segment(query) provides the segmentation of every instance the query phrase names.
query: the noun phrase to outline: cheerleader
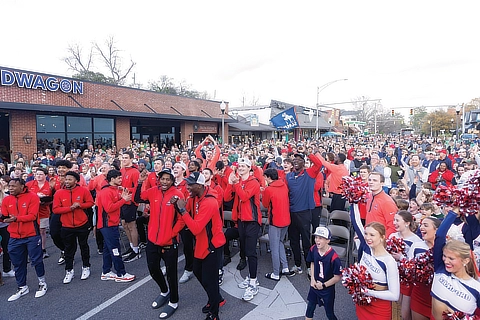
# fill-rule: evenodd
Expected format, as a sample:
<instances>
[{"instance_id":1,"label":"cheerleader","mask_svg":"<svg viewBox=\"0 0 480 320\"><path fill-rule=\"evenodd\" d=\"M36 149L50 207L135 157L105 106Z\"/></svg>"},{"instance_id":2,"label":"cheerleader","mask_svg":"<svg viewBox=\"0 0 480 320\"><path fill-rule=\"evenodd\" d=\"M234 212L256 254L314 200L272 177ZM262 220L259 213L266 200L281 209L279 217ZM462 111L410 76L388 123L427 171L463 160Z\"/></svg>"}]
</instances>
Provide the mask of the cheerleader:
<instances>
[{"instance_id":1,"label":"cheerleader","mask_svg":"<svg viewBox=\"0 0 480 320\"><path fill-rule=\"evenodd\" d=\"M413 286L412 286L410 306L412 311L412 320L428 320L431 316L431 298L430 296L431 284L427 284L419 282L415 282ZM442 220L432 217L427 217L422 220L419 228L423 241L413 243L407 255L408 259L412 259L427 252L431 248L433 248L435 238L435 234Z\"/></svg>"},{"instance_id":2,"label":"cheerleader","mask_svg":"<svg viewBox=\"0 0 480 320\"><path fill-rule=\"evenodd\" d=\"M409 211L401 210L395 215L394 220L394 225L396 232L391 234L389 238L396 238L403 239L405 246L405 251L407 255L412 245L417 242L423 241L414 233L416 229L416 225L412 215ZM412 285L408 286L400 284L400 298L398 302L401 306L401 314L403 320L411 320L410 298L412 289ZM398 262L404 258L407 258L401 253L392 253L392 257Z\"/></svg>"},{"instance_id":3,"label":"cheerleader","mask_svg":"<svg viewBox=\"0 0 480 320\"><path fill-rule=\"evenodd\" d=\"M456 212L450 211L437 231L434 246L434 277L431 290L432 300L432 314L435 320L439 320L443 319L443 312L450 314L454 312L461 312L472 316L480 306L480 284L477 280L477 270L474 261L473 254L468 244L458 240L451 240L446 242L447 232L457 216Z\"/></svg>"},{"instance_id":4,"label":"cheerleader","mask_svg":"<svg viewBox=\"0 0 480 320\"><path fill-rule=\"evenodd\" d=\"M371 222L364 229L360 221L360 217L358 205L354 204L350 212L352 222L360 242L358 253L358 257L361 265L365 266L372 277L374 284L374 289L366 289L366 294L374 298L370 305L356 305L356 314L359 320L367 319L371 320L373 314L375 320L390 320L392 315L391 301L397 301L400 293L399 276L397 266L395 260L385 249L386 243L386 231L385 226L377 222Z\"/></svg>"}]
</instances>

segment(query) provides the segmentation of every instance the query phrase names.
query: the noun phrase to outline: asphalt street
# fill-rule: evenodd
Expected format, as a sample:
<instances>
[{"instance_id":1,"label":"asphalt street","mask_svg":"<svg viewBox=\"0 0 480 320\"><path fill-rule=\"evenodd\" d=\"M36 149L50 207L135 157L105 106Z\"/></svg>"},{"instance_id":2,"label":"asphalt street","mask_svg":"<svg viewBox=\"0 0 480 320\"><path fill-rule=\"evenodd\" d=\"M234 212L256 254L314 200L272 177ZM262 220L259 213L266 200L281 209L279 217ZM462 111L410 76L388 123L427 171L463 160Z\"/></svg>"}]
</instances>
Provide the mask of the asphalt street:
<instances>
[{"instance_id":1,"label":"asphalt street","mask_svg":"<svg viewBox=\"0 0 480 320\"><path fill-rule=\"evenodd\" d=\"M91 256L91 277L86 280L80 280L81 268L80 253L77 249L75 269L75 277L70 284L62 284L65 273L64 266L58 265L59 250L54 246L50 238L47 239L47 249L51 257L44 260L48 287L48 293L43 298L34 298L34 293L38 285L34 270L29 264L27 282L30 288L30 293L14 302L7 302L8 297L17 290L15 278L4 278L5 285L0 287L0 320L35 319L109 319L113 320L124 319L157 319L161 311L150 308L152 301L159 293L159 289L149 275L145 257L125 265L128 272L136 275L136 280L129 283L118 283L100 280L102 261L102 257L96 253L95 239L91 236L89 240ZM260 284L260 293L250 302L241 301L242 290L235 287L247 274L247 268L240 272L235 267L238 261L238 253L233 257L232 261L225 270L225 280L220 291L226 300L226 305L220 308L220 318L229 320L250 319L303 319L306 306L305 302L309 287L309 281L305 273L288 278L283 278L278 282L264 278L265 273L271 272L271 257L264 247L259 256L258 277ZM207 303L207 296L198 281L194 278L179 287L180 300L178 309L171 319L204 319L205 315L201 313L201 307ZM336 287L336 301L335 309L338 319L356 319L354 304L344 288L339 282ZM183 272L184 264L182 250L180 245L179 278ZM323 309L317 308L314 319L326 319ZM292 258L288 264L293 265ZM235 253L237 248L233 248Z\"/></svg>"}]
</instances>

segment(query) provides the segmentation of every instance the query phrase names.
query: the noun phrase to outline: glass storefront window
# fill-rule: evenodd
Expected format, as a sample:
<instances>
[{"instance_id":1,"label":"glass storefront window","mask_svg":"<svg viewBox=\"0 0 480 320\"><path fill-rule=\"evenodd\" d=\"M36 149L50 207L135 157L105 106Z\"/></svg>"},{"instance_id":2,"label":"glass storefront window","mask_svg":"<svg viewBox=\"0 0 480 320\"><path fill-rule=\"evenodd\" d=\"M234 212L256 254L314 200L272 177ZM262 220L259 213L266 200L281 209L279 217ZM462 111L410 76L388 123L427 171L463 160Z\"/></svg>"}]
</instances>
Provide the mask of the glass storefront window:
<instances>
[{"instance_id":1,"label":"glass storefront window","mask_svg":"<svg viewBox=\"0 0 480 320\"><path fill-rule=\"evenodd\" d=\"M67 150L75 149L79 149L82 151L87 148L89 144L92 144L92 135L87 133L70 133L68 134L67 135Z\"/></svg>"},{"instance_id":2,"label":"glass storefront window","mask_svg":"<svg viewBox=\"0 0 480 320\"><path fill-rule=\"evenodd\" d=\"M91 133L92 131L92 123L91 118L83 117L69 117L71 116L67 117L67 132L87 132Z\"/></svg>"},{"instance_id":3,"label":"glass storefront window","mask_svg":"<svg viewBox=\"0 0 480 320\"><path fill-rule=\"evenodd\" d=\"M95 133L94 138L94 146L96 149L99 145L103 147L104 148L111 148L115 143L114 138L114 134L102 133Z\"/></svg>"},{"instance_id":4,"label":"glass storefront window","mask_svg":"<svg viewBox=\"0 0 480 320\"><path fill-rule=\"evenodd\" d=\"M38 133L61 132L65 132L65 117L63 116L47 115L37 115L37 131Z\"/></svg>"},{"instance_id":5,"label":"glass storefront window","mask_svg":"<svg viewBox=\"0 0 480 320\"><path fill-rule=\"evenodd\" d=\"M58 133L44 133L38 132L37 135L37 144L38 150L40 150L44 151L48 149L60 150L65 149L65 139L64 141L65 136L61 134L60 136Z\"/></svg>"},{"instance_id":6,"label":"glass storefront window","mask_svg":"<svg viewBox=\"0 0 480 320\"><path fill-rule=\"evenodd\" d=\"M114 121L113 119L103 118L94 118L94 132L100 132L113 133L114 131Z\"/></svg>"}]
</instances>

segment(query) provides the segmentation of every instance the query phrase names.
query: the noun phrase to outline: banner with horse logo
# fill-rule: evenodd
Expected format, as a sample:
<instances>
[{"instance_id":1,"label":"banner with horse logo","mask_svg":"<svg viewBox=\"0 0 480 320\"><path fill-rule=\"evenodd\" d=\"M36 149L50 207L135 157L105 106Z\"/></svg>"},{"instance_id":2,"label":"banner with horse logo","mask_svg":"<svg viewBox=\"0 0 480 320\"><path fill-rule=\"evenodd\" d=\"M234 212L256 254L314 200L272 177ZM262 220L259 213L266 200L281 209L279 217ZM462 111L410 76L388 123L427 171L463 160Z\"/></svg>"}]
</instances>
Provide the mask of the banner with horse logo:
<instances>
[{"instance_id":1,"label":"banner with horse logo","mask_svg":"<svg viewBox=\"0 0 480 320\"><path fill-rule=\"evenodd\" d=\"M273 126L274 126L278 129L288 130L299 126L297 116L294 107L291 108L286 110L278 114L272 118L270 120Z\"/></svg>"}]
</instances>

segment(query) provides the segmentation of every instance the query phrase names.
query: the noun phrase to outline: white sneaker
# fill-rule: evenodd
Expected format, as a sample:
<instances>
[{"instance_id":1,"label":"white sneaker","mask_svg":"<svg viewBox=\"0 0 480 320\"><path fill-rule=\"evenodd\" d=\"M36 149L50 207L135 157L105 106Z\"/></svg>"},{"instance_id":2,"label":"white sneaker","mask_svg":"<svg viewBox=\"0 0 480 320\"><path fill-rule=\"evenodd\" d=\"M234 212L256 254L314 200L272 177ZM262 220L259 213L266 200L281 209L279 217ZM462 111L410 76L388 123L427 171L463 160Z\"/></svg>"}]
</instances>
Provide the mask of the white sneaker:
<instances>
[{"instance_id":1,"label":"white sneaker","mask_svg":"<svg viewBox=\"0 0 480 320\"><path fill-rule=\"evenodd\" d=\"M64 251L61 251L61 255L57 263L59 264L57 265L61 265L65 263L65 258Z\"/></svg>"},{"instance_id":2,"label":"white sneaker","mask_svg":"<svg viewBox=\"0 0 480 320\"><path fill-rule=\"evenodd\" d=\"M165 277L166 273L166 266L164 266L162 267L161 268L162 273Z\"/></svg>"},{"instance_id":3,"label":"white sneaker","mask_svg":"<svg viewBox=\"0 0 480 320\"><path fill-rule=\"evenodd\" d=\"M35 294L35 298L39 298L45 295L47 291L47 284L44 282L39 284L39 287Z\"/></svg>"},{"instance_id":4,"label":"white sneaker","mask_svg":"<svg viewBox=\"0 0 480 320\"><path fill-rule=\"evenodd\" d=\"M128 273L123 274L125 275L119 277L117 276L115 280L115 282L129 282L134 280L135 279L135 275L132 275Z\"/></svg>"},{"instance_id":5,"label":"white sneaker","mask_svg":"<svg viewBox=\"0 0 480 320\"><path fill-rule=\"evenodd\" d=\"M247 276L242 282L238 284L238 288L243 289L249 288L247 287L250 286L250 278ZM258 278L255 285L257 286L259 285Z\"/></svg>"},{"instance_id":6,"label":"white sneaker","mask_svg":"<svg viewBox=\"0 0 480 320\"><path fill-rule=\"evenodd\" d=\"M8 272L2 272L2 277L15 277L15 272L13 269Z\"/></svg>"},{"instance_id":7,"label":"white sneaker","mask_svg":"<svg viewBox=\"0 0 480 320\"><path fill-rule=\"evenodd\" d=\"M81 280L85 280L89 278L90 274L90 267L82 267L82 269Z\"/></svg>"},{"instance_id":8,"label":"white sneaker","mask_svg":"<svg viewBox=\"0 0 480 320\"><path fill-rule=\"evenodd\" d=\"M245 290L244 295L243 293L242 299L245 301L249 301L253 299L255 295L257 295L259 290L257 286L253 286L249 285Z\"/></svg>"},{"instance_id":9,"label":"white sneaker","mask_svg":"<svg viewBox=\"0 0 480 320\"><path fill-rule=\"evenodd\" d=\"M117 276L116 274L111 271L105 274L103 272L101 275L101 280L105 281L108 280L116 280Z\"/></svg>"},{"instance_id":10,"label":"white sneaker","mask_svg":"<svg viewBox=\"0 0 480 320\"><path fill-rule=\"evenodd\" d=\"M183 274L179 280L179 282L180 284L188 282L193 276L193 272L191 271L189 271L185 270Z\"/></svg>"},{"instance_id":11,"label":"white sneaker","mask_svg":"<svg viewBox=\"0 0 480 320\"><path fill-rule=\"evenodd\" d=\"M68 270L67 269L66 274L64 278L63 283L66 284L70 283L74 277L74 270L72 269L73 270Z\"/></svg>"},{"instance_id":12,"label":"white sneaker","mask_svg":"<svg viewBox=\"0 0 480 320\"><path fill-rule=\"evenodd\" d=\"M22 286L24 287L19 287L16 293L9 297L8 300L10 302L15 301L21 297L29 293L29 287L27 286Z\"/></svg>"}]
</instances>

